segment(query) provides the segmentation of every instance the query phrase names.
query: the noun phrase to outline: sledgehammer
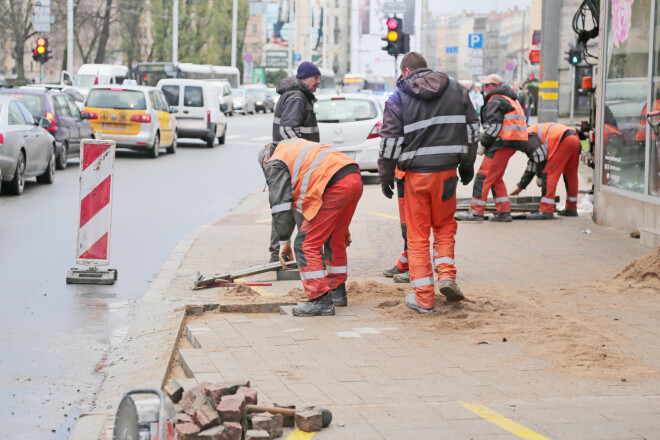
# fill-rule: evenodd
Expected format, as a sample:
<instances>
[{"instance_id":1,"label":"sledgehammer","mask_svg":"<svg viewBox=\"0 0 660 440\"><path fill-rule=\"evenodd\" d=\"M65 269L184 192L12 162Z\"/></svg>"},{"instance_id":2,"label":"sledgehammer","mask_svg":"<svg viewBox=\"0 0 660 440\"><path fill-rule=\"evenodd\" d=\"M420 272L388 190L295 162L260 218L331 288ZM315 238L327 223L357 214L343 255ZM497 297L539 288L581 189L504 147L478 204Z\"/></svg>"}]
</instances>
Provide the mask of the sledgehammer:
<instances>
[{"instance_id":1,"label":"sledgehammer","mask_svg":"<svg viewBox=\"0 0 660 440\"><path fill-rule=\"evenodd\" d=\"M277 407L271 407L252 405L247 405L247 411L260 413L261 412L268 412L272 414L280 414L286 417L295 417L296 411L298 410L294 409ZM310 409L315 410L321 413L322 417L322 428L326 428L331 422L333 417L331 412L327 409L320 407L307 407L302 410Z\"/></svg>"}]
</instances>

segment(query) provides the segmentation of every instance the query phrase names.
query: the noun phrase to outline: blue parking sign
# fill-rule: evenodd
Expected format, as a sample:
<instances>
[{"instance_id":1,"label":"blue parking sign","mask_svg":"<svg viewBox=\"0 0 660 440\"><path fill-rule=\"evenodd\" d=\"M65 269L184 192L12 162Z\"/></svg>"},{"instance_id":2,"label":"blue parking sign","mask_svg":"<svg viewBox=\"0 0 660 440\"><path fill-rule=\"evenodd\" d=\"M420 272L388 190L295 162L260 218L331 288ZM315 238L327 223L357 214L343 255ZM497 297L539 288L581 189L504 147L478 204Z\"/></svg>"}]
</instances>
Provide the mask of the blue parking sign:
<instances>
[{"instance_id":1,"label":"blue parking sign","mask_svg":"<svg viewBox=\"0 0 660 440\"><path fill-rule=\"evenodd\" d=\"M469 48L479 49L483 49L483 34L481 33L471 33L473 34L469 34L469 43L468 41Z\"/></svg>"},{"instance_id":2,"label":"blue parking sign","mask_svg":"<svg viewBox=\"0 0 660 440\"><path fill-rule=\"evenodd\" d=\"M299 53L295 53L294 56L294 62L300 62L302 59L302 55Z\"/></svg>"}]
</instances>

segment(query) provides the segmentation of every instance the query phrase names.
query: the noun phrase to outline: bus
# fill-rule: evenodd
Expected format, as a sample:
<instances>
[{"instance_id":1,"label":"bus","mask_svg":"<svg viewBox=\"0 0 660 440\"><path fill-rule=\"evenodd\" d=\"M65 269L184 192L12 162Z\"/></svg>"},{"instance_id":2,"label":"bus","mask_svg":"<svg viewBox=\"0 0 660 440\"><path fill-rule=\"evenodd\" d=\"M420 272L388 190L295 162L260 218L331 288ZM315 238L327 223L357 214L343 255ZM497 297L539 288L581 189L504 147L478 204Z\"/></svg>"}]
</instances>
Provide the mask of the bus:
<instances>
[{"instance_id":1,"label":"bus","mask_svg":"<svg viewBox=\"0 0 660 440\"><path fill-rule=\"evenodd\" d=\"M320 80L320 84L317 89L317 92L322 94L325 93L336 93L337 89L335 83L335 72L331 69L323 68L319 68L321 73Z\"/></svg>"},{"instance_id":2,"label":"bus","mask_svg":"<svg viewBox=\"0 0 660 440\"><path fill-rule=\"evenodd\" d=\"M136 80L139 85L143 85L156 86L159 80L165 78L211 79L228 81L233 88L237 88L240 84L240 72L236 67L224 66L201 65L190 63L146 62L142 63L137 63L132 70L132 78Z\"/></svg>"},{"instance_id":3,"label":"bus","mask_svg":"<svg viewBox=\"0 0 660 440\"><path fill-rule=\"evenodd\" d=\"M389 89L388 84L383 77L360 74L346 74L342 83L342 91L347 92L359 92L367 90L378 93L387 91Z\"/></svg>"}]
</instances>

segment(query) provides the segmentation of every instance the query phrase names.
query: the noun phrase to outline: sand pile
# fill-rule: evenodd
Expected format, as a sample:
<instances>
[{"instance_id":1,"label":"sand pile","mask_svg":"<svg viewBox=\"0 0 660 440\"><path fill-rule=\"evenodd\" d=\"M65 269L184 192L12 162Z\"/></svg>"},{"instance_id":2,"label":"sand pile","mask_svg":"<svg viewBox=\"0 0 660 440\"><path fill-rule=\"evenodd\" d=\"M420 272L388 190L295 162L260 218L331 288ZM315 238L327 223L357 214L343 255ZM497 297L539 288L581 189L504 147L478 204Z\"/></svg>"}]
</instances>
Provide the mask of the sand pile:
<instances>
[{"instance_id":1,"label":"sand pile","mask_svg":"<svg viewBox=\"0 0 660 440\"><path fill-rule=\"evenodd\" d=\"M228 290L223 289L219 290L218 294L223 304L235 304L275 303L288 304L295 303L301 301L306 301L306 296L302 289L292 289L287 295L279 296L270 296L259 293L258 288L253 288L244 284L241 284Z\"/></svg>"},{"instance_id":2,"label":"sand pile","mask_svg":"<svg viewBox=\"0 0 660 440\"><path fill-rule=\"evenodd\" d=\"M624 281L646 287L651 287L660 288L660 247L659 247L650 254L639 258L632 262L614 277L615 280Z\"/></svg>"}]
</instances>

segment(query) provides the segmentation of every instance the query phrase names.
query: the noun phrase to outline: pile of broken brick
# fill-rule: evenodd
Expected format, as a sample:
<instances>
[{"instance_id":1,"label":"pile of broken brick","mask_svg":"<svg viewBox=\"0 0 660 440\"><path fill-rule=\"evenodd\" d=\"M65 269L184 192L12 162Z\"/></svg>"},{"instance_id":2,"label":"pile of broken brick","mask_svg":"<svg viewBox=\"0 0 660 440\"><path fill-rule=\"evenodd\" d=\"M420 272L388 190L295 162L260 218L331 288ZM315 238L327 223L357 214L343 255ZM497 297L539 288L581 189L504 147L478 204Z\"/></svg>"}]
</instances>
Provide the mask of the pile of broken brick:
<instances>
[{"instance_id":1,"label":"pile of broken brick","mask_svg":"<svg viewBox=\"0 0 660 440\"><path fill-rule=\"evenodd\" d=\"M306 432L320 431L323 426L322 412L314 409L303 409L295 412L295 405L283 405L273 404L272 410L279 413L262 412L265 407L257 407L258 399L256 389L250 387L250 382L223 384L213 384L205 381L186 391L175 379L169 381L164 391L174 404L176 414L175 431L177 440L267 440L279 438L283 433L283 427L295 427ZM288 409L289 416L284 416L278 412L283 409Z\"/></svg>"}]
</instances>

